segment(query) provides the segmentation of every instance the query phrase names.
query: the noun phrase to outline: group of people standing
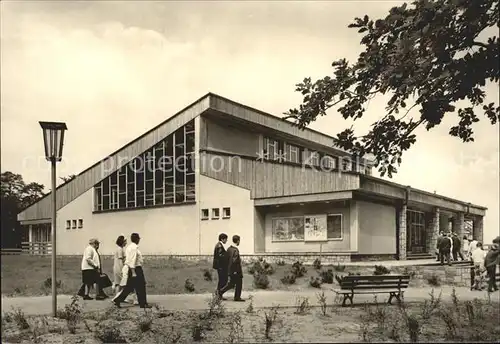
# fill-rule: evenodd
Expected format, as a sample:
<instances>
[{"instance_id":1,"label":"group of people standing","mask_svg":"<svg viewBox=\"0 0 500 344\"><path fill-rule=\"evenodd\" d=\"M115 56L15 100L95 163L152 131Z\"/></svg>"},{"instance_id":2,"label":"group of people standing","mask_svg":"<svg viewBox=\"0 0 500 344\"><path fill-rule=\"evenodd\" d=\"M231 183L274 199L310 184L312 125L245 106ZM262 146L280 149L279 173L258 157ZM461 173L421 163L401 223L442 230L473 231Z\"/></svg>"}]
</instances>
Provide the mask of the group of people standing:
<instances>
[{"instance_id":1,"label":"group of people standing","mask_svg":"<svg viewBox=\"0 0 500 344\"><path fill-rule=\"evenodd\" d=\"M483 244L475 240L471 242L469 249L470 254L470 258L473 264L473 268L471 271L471 290L483 290L484 286L483 286L485 277L488 277L488 291L493 292L497 291L498 287L496 283L496 274L497 266L500 265L500 251L499 247L500 243L500 236L493 240L493 242L487 253L483 248Z\"/></svg>"},{"instance_id":2,"label":"group of people standing","mask_svg":"<svg viewBox=\"0 0 500 344\"><path fill-rule=\"evenodd\" d=\"M463 237L462 242L456 233L449 233L441 232L437 240L437 247L436 245L437 253L437 260L444 266L444 259L451 266L451 259L458 261L459 256L462 261L467 259L464 257L468 255L467 249L465 249L466 244L469 242L466 236Z\"/></svg>"},{"instance_id":3,"label":"group of people standing","mask_svg":"<svg viewBox=\"0 0 500 344\"><path fill-rule=\"evenodd\" d=\"M216 292L217 296L223 300L227 300L223 296L227 291L234 288L235 290L234 297L234 301L240 302L244 302L245 300L241 298L243 277L242 263L238 248L241 238L237 235L232 236L232 244L226 249L228 238L227 234L221 233L218 238L218 241L214 248L213 269L217 270L218 276L218 283Z\"/></svg>"},{"instance_id":4,"label":"group of people standing","mask_svg":"<svg viewBox=\"0 0 500 344\"><path fill-rule=\"evenodd\" d=\"M143 257L138 245L141 239L138 233L132 233L130 237L130 244L127 245L127 239L122 234L117 238L116 243L117 247L114 254L113 277L113 282L110 281L108 276L102 272L102 266L99 252L98 251L100 243L97 239L91 239L84 252L81 265L82 273L82 286L77 294L85 300L92 300L89 294L95 285L95 300L103 300L110 297L104 293L103 289L112 285L115 295L111 301L118 307L121 307L120 303L127 302L137 304L142 308L152 308L147 302L146 291L146 282L144 272L142 268L143 262ZM136 300L126 300L129 295L135 292Z\"/></svg>"}]
</instances>

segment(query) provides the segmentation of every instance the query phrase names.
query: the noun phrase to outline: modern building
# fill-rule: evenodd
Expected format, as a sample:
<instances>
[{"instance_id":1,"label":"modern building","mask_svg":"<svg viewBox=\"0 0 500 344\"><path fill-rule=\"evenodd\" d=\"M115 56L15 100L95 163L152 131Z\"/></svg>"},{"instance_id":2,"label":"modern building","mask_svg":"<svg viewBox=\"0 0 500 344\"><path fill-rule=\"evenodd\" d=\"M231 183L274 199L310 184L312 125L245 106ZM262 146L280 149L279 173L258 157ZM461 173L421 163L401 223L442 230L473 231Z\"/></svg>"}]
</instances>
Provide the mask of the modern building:
<instances>
[{"instance_id":1,"label":"modern building","mask_svg":"<svg viewBox=\"0 0 500 344\"><path fill-rule=\"evenodd\" d=\"M344 261L377 257L403 259L428 256L434 253L438 232L452 230L463 236L468 228L474 238L483 239L483 224L486 208L391 182L371 176L372 163L367 160L353 161L348 153L332 147L332 137L310 129L301 130L288 121L213 94L209 93L146 133L127 144L57 188L57 250L60 255L81 254L90 237L98 237L101 242L101 252L110 254L114 249L116 237L122 233L140 232L142 238L141 249L147 255L209 256L220 232L241 235L240 252L245 255L286 256L302 255L311 256L320 254L326 259ZM26 229L31 246L47 246L50 239L51 198L47 195L18 215L18 219Z\"/></svg>"}]
</instances>

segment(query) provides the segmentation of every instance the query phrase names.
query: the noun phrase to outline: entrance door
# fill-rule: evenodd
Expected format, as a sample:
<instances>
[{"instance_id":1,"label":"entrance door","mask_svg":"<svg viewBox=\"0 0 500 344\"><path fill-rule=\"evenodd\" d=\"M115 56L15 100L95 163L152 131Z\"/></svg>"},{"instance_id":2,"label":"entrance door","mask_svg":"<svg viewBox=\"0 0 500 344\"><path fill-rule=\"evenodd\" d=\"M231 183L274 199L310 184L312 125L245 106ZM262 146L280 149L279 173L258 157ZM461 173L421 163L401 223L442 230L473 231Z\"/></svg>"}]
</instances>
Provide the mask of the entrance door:
<instances>
[{"instance_id":1,"label":"entrance door","mask_svg":"<svg viewBox=\"0 0 500 344\"><path fill-rule=\"evenodd\" d=\"M425 213L423 212L407 209L407 252L415 254L422 253L426 253L426 238L425 217Z\"/></svg>"}]
</instances>

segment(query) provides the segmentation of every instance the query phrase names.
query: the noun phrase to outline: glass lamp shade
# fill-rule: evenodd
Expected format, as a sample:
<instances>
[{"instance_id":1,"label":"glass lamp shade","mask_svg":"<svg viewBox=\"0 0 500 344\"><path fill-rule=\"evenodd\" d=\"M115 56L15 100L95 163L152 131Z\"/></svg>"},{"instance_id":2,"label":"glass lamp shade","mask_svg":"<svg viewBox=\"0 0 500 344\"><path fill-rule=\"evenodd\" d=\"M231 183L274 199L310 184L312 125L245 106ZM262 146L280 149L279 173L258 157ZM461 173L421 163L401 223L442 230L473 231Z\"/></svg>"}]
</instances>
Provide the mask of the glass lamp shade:
<instances>
[{"instance_id":1,"label":"glass lamp shade","mask_svg":"<svg viewBox=\"0 0 500 344\"><path fill-rule=\"evenodd\" d=\"M62 122L39 122L42 128L43 132L44 146L46 159L49 161L55 160L56 161L61 161L62 157L63 145L64 137L64 133L67 128L66 124Z\"/></svg>"}]
</instances>

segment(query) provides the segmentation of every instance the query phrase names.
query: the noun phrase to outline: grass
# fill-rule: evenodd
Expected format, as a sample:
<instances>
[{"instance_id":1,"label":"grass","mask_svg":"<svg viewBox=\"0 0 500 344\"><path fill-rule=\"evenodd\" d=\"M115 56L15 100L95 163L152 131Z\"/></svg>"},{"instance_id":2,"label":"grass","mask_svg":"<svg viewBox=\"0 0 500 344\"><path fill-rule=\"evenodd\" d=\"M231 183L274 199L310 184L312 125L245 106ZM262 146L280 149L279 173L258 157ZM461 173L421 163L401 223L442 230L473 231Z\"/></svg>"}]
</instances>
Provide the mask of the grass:
<instances>
[{"instance_id":1,"label":"grass","mask_svg":"<svg viewBox=\"0 0 500 344\"><path fill-rule=\"evenodd\" d=\"M74 305L58 318L37 316L18 321L23 314L7 313L2 316L2 342L19 343L81 343L85 342L120 343L191 343L196 342L239 343L274 342L410 342L444 341L461 342L495 342L500 335L500 327L496 321L500 315L500 304L479 300L462 302L454 295L446 301L432 296L426 302L410 303L399 306L382 304L361 306L352 308L328 307L324 310L307 308L300 312L293 308L281 308L277 305L270 309L257 309L251 312L230 312L219 302L208 302L206 310L169 312L156 308L146 312L112 308L97 312L86 312L78 305ZM304 305L304 299L297 302ZM26 322L29 326L20 326Z\"/></svg>"},{"instance_id":2,"label":"grass","mask_svg":"<svg viewBox=\"0 0 500 344\"><path fill-rule=\"evenodd\" d=\"M154 295L169 294L181 294L186 293L186 281L188 278L195 288L194 293L209 293L213 292L217 282L216 273L211 267L211 262L190 262L166 257L148 260L144 267L147 283L148 294ZM47 281L51 274L51 257L20 256L2 255L1 274L1 282L2 296L29 296L50 294L50 285ZM72 295L77 291L81 284L80 257L58 257L57 264L57 276L59 287L59 293ZM274 273L268 276L270 282L267 289L274 290L288 290L292 291L310 289L310 277L318 277L318 271L307 265L307 271L303 277L299 277L294 284L282 284L281 279L288 274L291 268L290 264L281 265L273 264ZM254 277L247 272L249 264L245 264L244 269L243 290L250 291L257 289L254 283ZM111 277L113 264L112 258L102 257L103 271ZM371 275L374 267L346 267L348 271ZM347 272L336 272L337 265L322 265L323 270L333 269L334 274L344 274ZM206 270L212 271L214 276L211 282L207 277Z\"/></svg>"}]
</instances>

